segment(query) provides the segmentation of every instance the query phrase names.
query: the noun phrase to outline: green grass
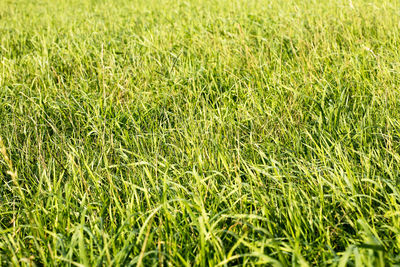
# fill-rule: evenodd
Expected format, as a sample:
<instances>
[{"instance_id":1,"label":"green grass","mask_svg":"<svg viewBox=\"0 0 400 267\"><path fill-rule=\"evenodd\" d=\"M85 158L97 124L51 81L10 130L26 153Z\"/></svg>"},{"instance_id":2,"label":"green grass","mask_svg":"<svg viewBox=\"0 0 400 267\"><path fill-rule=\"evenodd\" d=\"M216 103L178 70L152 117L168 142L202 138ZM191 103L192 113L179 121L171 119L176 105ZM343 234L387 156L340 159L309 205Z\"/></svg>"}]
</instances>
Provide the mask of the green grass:
<instances>
[{"instance_id":1,"label":"green grass","mask_svg":"<svg viewBox=\"0 0 400 267\"><path fill-rule=\"evenodd\" d=\"M332 1L284 0L112 0L1 0L0 5L0 216L0 265L175 266L291 265L382 266L400 264L400 5L396 0L338 0Z\"/></svg>"}]
</instances>

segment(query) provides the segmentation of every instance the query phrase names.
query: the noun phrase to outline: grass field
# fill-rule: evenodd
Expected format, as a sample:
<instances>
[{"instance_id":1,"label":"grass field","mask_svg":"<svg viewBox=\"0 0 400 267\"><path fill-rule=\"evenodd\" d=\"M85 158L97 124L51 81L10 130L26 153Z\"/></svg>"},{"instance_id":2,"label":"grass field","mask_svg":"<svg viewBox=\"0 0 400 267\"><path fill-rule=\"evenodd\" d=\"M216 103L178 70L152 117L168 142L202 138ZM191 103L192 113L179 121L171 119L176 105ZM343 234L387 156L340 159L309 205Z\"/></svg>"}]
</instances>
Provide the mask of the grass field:
<instances>
[{"instance_id":1,"label":"grass field","mask_svg":"<svg viewBox=\"0 0 400 267\"><path fill-rule=\"evenodd\" d=\"M311 266L386 266L400 264L400 3L396 0L334 0L330 1L304 0L111 0L1 0L0 8L0 265L53 266L58 265L81 266L232 266L236 265Z\"/></svg>"}]
</instances>

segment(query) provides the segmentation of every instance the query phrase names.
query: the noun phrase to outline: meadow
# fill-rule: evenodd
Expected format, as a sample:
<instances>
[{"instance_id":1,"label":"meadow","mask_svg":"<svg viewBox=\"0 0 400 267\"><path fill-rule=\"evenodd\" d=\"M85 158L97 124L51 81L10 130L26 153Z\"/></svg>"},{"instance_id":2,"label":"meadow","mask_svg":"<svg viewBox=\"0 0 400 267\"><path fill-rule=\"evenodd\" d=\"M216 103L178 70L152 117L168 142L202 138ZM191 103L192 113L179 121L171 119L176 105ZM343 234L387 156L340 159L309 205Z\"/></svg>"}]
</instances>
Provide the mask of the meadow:
<instances>
[{"instance_id":1,"label":"meadow","mask_svg":"<svg viewBox=\"0 0 400 267\"><path fill-rule=\"evenodd\" d=\"M400 5L397 0L124 0L1 0L0 5L0 266L356 266L400 266Z\"/></svg>"}]
</instances>

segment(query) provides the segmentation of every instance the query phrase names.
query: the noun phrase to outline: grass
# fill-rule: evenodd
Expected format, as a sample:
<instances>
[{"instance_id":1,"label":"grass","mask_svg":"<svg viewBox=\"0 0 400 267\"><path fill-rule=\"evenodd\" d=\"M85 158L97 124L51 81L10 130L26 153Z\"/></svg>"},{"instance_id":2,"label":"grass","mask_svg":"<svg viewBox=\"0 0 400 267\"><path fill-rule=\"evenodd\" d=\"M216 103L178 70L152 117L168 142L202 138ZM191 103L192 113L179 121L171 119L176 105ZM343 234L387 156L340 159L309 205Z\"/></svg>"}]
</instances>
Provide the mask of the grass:
<instances>
[{"instance_id":1,"label":"grass","mask_svg":"<svg viewBox=\"0 0 400 267\"><path fill-rule=\"evenodd\" d=\"M394 0L279 1L261 0L115 0L111 1L91 0L3 0L0 4L0 265L53 266L110 266L136 265L153 266L224 266L243 265L304 266L313 265L354 266L384 266L400 264L400 4Z\"/></svg>"}]
</instances>

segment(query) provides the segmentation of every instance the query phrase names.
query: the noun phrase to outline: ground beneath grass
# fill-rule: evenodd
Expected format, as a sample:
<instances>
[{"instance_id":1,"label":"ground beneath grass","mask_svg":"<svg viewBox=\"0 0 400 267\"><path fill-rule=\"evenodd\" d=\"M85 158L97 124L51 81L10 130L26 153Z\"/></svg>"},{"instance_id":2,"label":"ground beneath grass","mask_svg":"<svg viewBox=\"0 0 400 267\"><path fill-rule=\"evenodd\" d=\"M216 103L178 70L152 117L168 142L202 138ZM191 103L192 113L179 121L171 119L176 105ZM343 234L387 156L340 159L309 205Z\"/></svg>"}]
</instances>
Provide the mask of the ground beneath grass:
<instances>
[{"instance_id":1,"label":"ground beneath grass","mask_svg":"<svg viewBox=\"0 0 400 267\"><path fill-rule=\"evenodd\" d=\"M387 266L400 263L400 6L399 1L357 0L318 1L308 0L273 1L269 0L134 0L37 0L1 0L0 8L0 265L139 266L188 266L281 265Z\"/></svg>"}]
</instances>

